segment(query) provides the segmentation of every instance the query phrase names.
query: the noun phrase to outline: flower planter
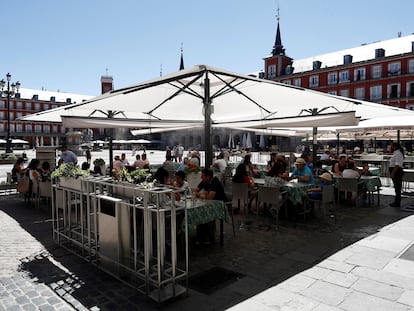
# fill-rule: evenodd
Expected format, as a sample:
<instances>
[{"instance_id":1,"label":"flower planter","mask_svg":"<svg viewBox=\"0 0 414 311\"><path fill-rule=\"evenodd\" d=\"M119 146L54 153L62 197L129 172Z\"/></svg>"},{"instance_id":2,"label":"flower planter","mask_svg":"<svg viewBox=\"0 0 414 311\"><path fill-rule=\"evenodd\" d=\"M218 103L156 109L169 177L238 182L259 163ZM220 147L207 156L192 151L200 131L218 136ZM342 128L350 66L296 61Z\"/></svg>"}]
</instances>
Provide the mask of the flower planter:
<instances>
[{"instance_id":1,"label":"flower planter","mask_svg":"<svg viewBox=\"0 0 414 311\"><path fill-rule=\"evenodd\" d=\"M66 177L59 177L59 185L62 187L70 189L77 191L81 191L82 189L82 181L80 178Z\"/></svg>"}]
</instances>

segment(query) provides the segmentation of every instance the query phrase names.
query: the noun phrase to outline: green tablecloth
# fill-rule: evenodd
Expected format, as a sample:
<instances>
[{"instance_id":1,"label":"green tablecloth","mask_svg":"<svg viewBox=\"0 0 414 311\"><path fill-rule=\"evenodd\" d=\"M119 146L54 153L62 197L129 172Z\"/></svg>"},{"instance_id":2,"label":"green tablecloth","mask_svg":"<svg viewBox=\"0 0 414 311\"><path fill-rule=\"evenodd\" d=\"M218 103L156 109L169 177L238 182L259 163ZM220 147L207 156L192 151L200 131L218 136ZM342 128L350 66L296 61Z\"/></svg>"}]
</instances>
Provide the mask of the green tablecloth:
<instances>
[{"instance_id":1,"label":"green tablecloth","mask_svg":"<svg viewBox=\"0 0 414 311\"><path fill-rule=\"evenodd\" d=\"M213 221L217 219L222 219L228 222L228 212L225 206L223 201L211 200L196 200L193 204L190 199L187 202L187 221L189 226L195 226Z\"/></svg>"},{"instance_id":2,"label":"green tablecloth","mask_svg":"<svg viewBox=\"0 0 414 311\"><path fill-rule=\"evenodd\" d=\"M306 190L315 187L315 185L313 184L309 184L297 182L289 182L282 186L282 190L287 191L287 197L294 205L299 204L303 202L303 200L307 195L307 194Z\"/></svg>"},{"instance_id":3,"label":"green tablecloth","mask_svg":"<svg viewBox=\"0 0 414 311\"><path fill-rule=\"evenodd\" d=\"M372 192L372 191L376 191L378 187L380 187L382 184L379 176L361 176L360 181L362 183L363 183L364 188Z\"/></svg>"}]
</instances>

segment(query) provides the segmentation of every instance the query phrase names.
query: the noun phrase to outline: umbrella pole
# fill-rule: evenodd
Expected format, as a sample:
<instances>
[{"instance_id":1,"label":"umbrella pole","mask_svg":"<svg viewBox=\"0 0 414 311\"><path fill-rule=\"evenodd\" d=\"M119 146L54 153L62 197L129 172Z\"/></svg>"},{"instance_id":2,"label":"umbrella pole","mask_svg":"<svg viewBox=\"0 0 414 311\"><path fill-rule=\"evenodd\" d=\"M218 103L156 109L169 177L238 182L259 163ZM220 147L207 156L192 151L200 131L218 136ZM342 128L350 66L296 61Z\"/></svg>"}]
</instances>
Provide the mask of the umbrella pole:
<instances>
[{"instance_id":1,"label":"umbrella pole","mask_svg":"<svg viewBox=\"0 0 414 311\"><path fill-rule=\"evenodd\" d=\"M109 168L110 176L112 176L113 162L113 133L114 129L109 129L110 133L109 138L109 146L108 144L109 150Z\"/></svg>"},{"instance_id":2,"label":"umbrella pole","mask_svg":"<svg viewBox=\"0 0 414 311\"><path fill-rule=\"evenodd\" d=\"M317 155L317 127L313 127L313 140L312 155L312 159L314 166L315 167L316 167Z\"/></svg>"},{"instance_id":3,"label":"umbrella pole","mask_svg":"<svg viewBox=\"0 0 414 311\"><path fill-rule=\"evenodd\" d=\"M206 71L206 76L204 80L204 113L205 121L204 127L205 131L204 135L205 135L204 139L205 143L205 167L208 168L212 165L212 156L211 133L211 107L209 77L208 79L208 74Z\"/></svg>"}]
</instances>

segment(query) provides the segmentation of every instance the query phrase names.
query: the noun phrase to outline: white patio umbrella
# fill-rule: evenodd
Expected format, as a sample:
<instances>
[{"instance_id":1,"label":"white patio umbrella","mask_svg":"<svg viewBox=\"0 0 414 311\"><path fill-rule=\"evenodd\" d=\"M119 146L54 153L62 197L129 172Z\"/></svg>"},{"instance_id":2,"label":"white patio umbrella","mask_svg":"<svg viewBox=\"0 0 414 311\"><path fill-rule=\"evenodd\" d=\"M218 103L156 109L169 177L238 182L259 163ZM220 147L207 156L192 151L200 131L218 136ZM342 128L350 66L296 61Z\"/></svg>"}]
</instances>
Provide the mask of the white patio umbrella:
<instances>
[{"instance_id":1,"label":"white patio umbrella","mask_svg":"<svg viewBox=\"0 0 414 311\"><path fill-rule=\"evenodd\" d=\"M111 91L80 103L72 104L21 118L21 120L55 122L63 121L63 125L69 128L103 128L128 127L140 129L155 129L190 126L204 126L204 144L206 151L206 165L211 164L212 157L211 128L217 126L232 128L242 127L256 129L304 127L343 126L358 124L357 117L366 118L382 116L390 116L394 113L398 113L398 109L388 106L369 103L328 94L235 73L204 65L198 65L193 67L127 87Z\"/></svg>"},{"instance_id":2,"label":"white patio umbrella","mask_svg":"<svg viewBox=\"0 0 414 311\"><path fill-rule=\"evenodd\" d=\"M246 144L247 136L246 134L243 134L242 139L241 146L242 148L246 148Z\"/></svg>"},{"instance_id":3,"label":"white patio umbrella","mask_svg":"<svg viewBox=\"0 0 414 311\"><path fill-rule=\"evenodd\" d=\"M252 147L252 143L251 134L252 133L248 132L246 138L246 143L245 147L251 149Z\"/></svg>"},{"instance_id":4,"label":"white patio umbrella","mask_svg":"<svg viewBox=\"0 0 414 311\"><path fill-rule=\"evenodd\" d=\"M234 149L235 147L233 135L232 133L229 134L228 147L230 149Z\"/></svg>"},{"instance_id":5,"label":"white patio umbrella","mask_svg":"<svg viewBox=\"0 0 414 311\"><path fill-rule=\"evenodd\" d=\"M264 135L260 135L259 147L263 149L266 148L265 139Z\"/></svg>"}]
</instances>

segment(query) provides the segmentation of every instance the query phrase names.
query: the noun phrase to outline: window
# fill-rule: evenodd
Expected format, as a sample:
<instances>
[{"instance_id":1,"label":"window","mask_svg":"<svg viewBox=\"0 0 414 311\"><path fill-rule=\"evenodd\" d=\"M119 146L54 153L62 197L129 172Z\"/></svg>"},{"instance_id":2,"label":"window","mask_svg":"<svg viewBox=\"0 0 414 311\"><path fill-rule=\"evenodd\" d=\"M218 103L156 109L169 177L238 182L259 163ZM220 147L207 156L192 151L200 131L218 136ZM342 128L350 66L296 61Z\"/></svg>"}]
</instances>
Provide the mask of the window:
<instances>
[{"instance_id":1,"label":"window","mask_svg":"<svg viewBox=\"0 0 414 311\"><path fill-rule=\"evenodd\" d=\"M395 62L393 63L389 63L388 66L388 75L396 75L400 74L400 62Z\"/></svg>"},{"instance_id":2,"label":"window","mask_svg":"<svg viewBox=\"0 0 414 311\"><path fill-rule=\"evenodd\" d=\"M340 74L339 80L340 84L342 82L349 82L349 71L347 70L345 71L341 71Z\"/></svg>"},{"instance_id":3,"label":"window","mask_svg":"<svg viewBox=\"0 0 414 311\"><path fill-rule=\"evenodd\" d=\"M342 91L341 89L339 95L345 97L349 97L349 89L343 89Z\"/></svg>"},{"instance_id":4,"label":"window","mask_svg":"<svg viewBox=\"0 0 414 311\"><path fill-rule=\"evenodd\" d=\"M408 82L407 85L407 96L409 97L413 97L414 95L414 82Z\"/></svg>"},{"instance_id":5,"label":"window","mask_svg":"<svg viewBox=\"0 0 414 311\"><path fill-rule=\"evenodd\" d=\"M0 101L0 108L5 108L5 102L1 100Z\"/></svg>"},{"instance_id":6,"label":"window","mask_svg":"<svg viewBox=\"0 0 414 311\"><path fill-rule=\"evenodd\" d=\"M360 87L355 89L355 98L360 100L364 100L365 98L365 89L364 87Z\"/></svg>"},{"instance_id":7,"label":"window","mask_svg":"<svg viewBox=\"0 0 414 311\"><path fill-rule=\"evenodd\" d=\"M23 116L22 112L16 112L16 118L21 118Z\"/></svg>"},{"instance_id":8,"label":"window","mask_svg":"<svg viewBox=\"0 0 414 311\"><path fill-rule=\"evenodd\" d=\"M337 84L338 81L337 80L338 75L337 72L331 72L333 73L328 73L328 85L333 85Z\"/></svg>"},{"instance_id":9,"label":"window","mask_svg":"<svg viewBox=\"0 0 414 311\"><path fill-rule=\"evenodd\" d=\"M37 124L36 126L35 124L35 132L37 133L41 133L41 125Z\"/></svg>"},{"instance_id":10,"label":"window","mask_svg":"<svg viewBox=\"0 0 414 311\"><path fill-rule=\"evenodd\" d=\"M57 125L53 125L52 127L53 133L57 133L58 132L58 128Z\"/></svg>"},{"instance_id":11,"label":"window","mask_svg":"<svg viewBox=\"0 0 414 311\"><path fill-rule=\"evenodd\" d=\"M409 61L408 59L408 73L412 73L410 74L414 73L414 59L410 59Z\"/></svg>"},{"instance_id":12,"label":"window","mask_svg":"<svg viewBox=\"0 0 414 311\"><path fill-rule=\"evenodd\" d=\"M57 106L56 104L55 104L53 104L51 108L53 109L58 107Z\"/></svg>"},{"instance_id":13,"label":"window","mask_svg":"<svg viewBox=\"0 0 414 311\"><path fill-rule=\"evenodd\" d=\"M374 65L373 67L372 65L371 72L371 77L374 79L383 77L382 76L382 65Z\"/></svg>"},{"instance_id":14,"label":"window","mask_svg":"<svg viewBox=\"0 0 414 311\"><path fill-rule=\"evenodd\" d=\"M286 80L282 81L282 83L289 85L291 85L291 80Z\"/></svg>"},{"instance_id":15,"label":"window","mask_svg":"<svg viewBox=\"0 0 414 311\"><path fill-rule=\"evenodd\" d=\"M294 81L294 85L300 87L301 85L301 79L300 78L296 78Z\"/></svg>"},{"instance_id":16,"label":"window","mask_svg":"<svg viewBox=\"0 0 414 311\"><path fill-rule=\"evenodd\" d=\"M400 96L400 84L390 84L389 86L388 84L387 97L388 98L399 98Z\"/></svg>"},{"instance_id":17,"label":"window","mask_svg":"<svg viewBox=\"0 0 414 311\"><path fill-rule=\"evenodd\" d=\"M275 78L276 76L276 66L274 63L273 65L269 65L268 68L268 78Z\"/></svg>"},{"instance_id":18,"label":"window","mask_svg":"<svg viewBox=\"0 0 414 311\"><path fill-rule=\"evenodd\" d=\"M40 103L35 103L35 111L40 111Z\"/></svg>"},{"instance_id":19,"label":"window","mask_svg":"<svg viewBox=\"0 0 414 311\"><path fill-rule=\"evenodd\" d=\"M380 85L375 85L377 86L372 86L370 89L370 100L380 100L382 97L382 86Z\"/></svg>"},{"instance_id":20,"label":"window","mask_svg":"<svg viewBox=\"0 0 414 311\"><path fill-rule=\"evenodd\" d=\"M32 110L32 103L30 102L26 102L26 110Z\"/></svg>"},{"instance_id":21,"label":"window","mask_svg":"<svg viewBox=\"0 0 414 311\"><path fill-rule=\"evenodd\" d=\"M9 105L10 109L14 109L14 103L15 102L11 101L9 103L10 107Z\"/></svg>"},{"instance_id":22,"label":"window","mask_svg":"<svg viewBox=\"0 0 414 311\"><path fill-rule=\"evenodd\" d=\"M23 103L21 101L17 101L16 104L16 109L22 109L23 107Z\"/></svg>"},{"instance_id":23,"label":"window","mask_svg":"<svg viewBox=\"0 0 414 311\"><path fill-rule=\"evenodd\" d=\"M26 124L25 129L26 127L26 132L31 133L32 131L32 125Z\"/></svg>"},{"instance_id":24,"label":"window","mask_svg":"<svg viewBox=\"0 0 414 311\"><path fill-rule=\"evenodd\" d=\"M354 70L354 81L359 81L364 80L366 79L365 75L366 77L366 72L365 68L358 68Z\"/></svg>"},{"instance_id":25,"label":"window","mask_svg":"<svg viewBox=\"0 0 414 311\"><path fill-rule=\"evenodd\" d=\"M311 87L318 87L319 85L319 77L316 75L312 75L314 76L310 76L309 81L310 88Z\"/></svg>"},{"instance_id":26,"label":"window","mask_svg":"<svg viewBox=\"0 0 414 311\"><path fill-rule=\"evenodd\" d=\"M337 91L335 90L331 90L333 91L329 91L328 94L333 95L337 95Z\"/></svg>"},{"instance_id":27,"label":"window","mask_svg":"<svg viewBox=\"0 0 414 311\"><path fill-rule=\"evenodd\" d=\"M23 130L23 125L21 124L17 124L16 127L16 132L22 132Z\"/></svg>"},{"instance_id":28,"label":"window","mask_svg":"<svg viewBox=\"0 0 414 311\"><path fill-rule=\"evenodd\" d=\"M0 124L0 131L3 132L5 131L5 125L4 124Z\"/></svg>"},{"instance_id":29,"label":"window","mask_svg":"<svg viewBox=\"0 0 414 311\"><path fill-rule=\"evenodd\" d=\"M11 111L10 114L10 121L13 121L15 119L15 115L13 111Z\"/></svg>"},{"instance_id":30,"label":"window","mask_svg":"<svg viewBox=\"0 0 414 311\"><path fill-rule=\"evenodd\" d=\"M43 132L46 133L50 133L50 126L48 125L44 125L43 128Z\"/></svg>"},{"instance_id":31,"label":"window","mask_svg":"<svg viewBox=\"0 0 414 311\"><path fill-rule=\"evenodd\" d=\"M5 113L2 111L0 111L0 120L4 120L5 118Z\"/></svg>"}]
</instances>

